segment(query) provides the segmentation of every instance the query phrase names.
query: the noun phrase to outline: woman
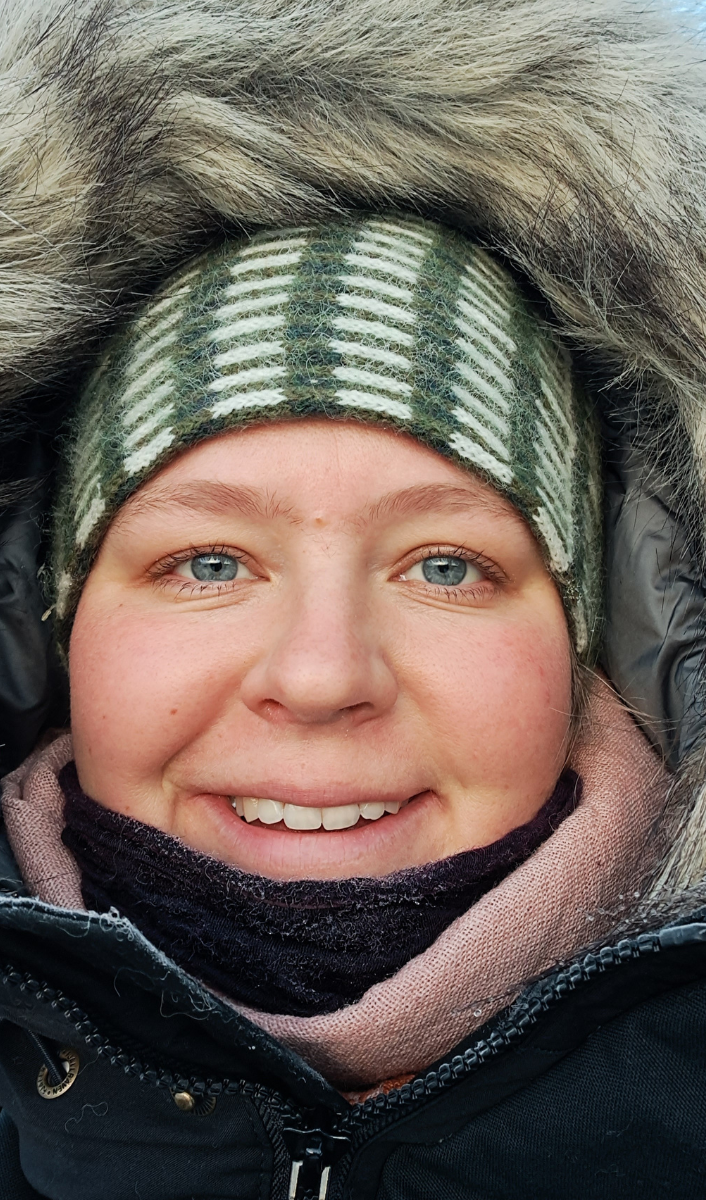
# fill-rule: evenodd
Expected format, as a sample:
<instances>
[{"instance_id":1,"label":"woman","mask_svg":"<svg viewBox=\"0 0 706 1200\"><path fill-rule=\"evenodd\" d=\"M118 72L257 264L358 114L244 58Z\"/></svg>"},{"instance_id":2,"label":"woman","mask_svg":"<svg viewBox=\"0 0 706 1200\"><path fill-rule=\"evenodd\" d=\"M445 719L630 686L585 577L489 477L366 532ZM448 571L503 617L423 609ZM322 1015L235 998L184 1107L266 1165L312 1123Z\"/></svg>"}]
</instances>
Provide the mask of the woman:
<instances>
[{"instance_id":1,"label":"woman","mask_svg":"<svg viewBox=\"0 0 706 1200\"><path fill-rule=\"evenodd\" d=\"M118 329L86 383L71 383L63 485L47 497L58 523L50 614L70 675L74 745L51 734L6 783L2 1084L5 1191L11 1196L460 1195L701 1193L702 998L700 770L700 495L698 473L698 257L684 258L675 206L697 221L700 118L690 104L692 52L676 33L592 6L573 24L542 4L523 7L477 42L481 10L402 6L381 16L376 55L360 9L300 15L191 8L168 20L151 13L65 14L45 31L26 26L15 69L43 129L70 79L73 104L111 90L100 137L85 135L79 208L72 205L66 251L38 244L43 203L62 222L59 182L35 191L8 254L35 256L68 293L57 329L55 302L24 287L15 379L65 362L115 287L153 293ZM48 691L15 703L14 767L48 722ZM8 641L22 680L34 679L47 621L31 593L37 624ZM265 228L251 240L217 234L199 259L193 228L223 217ZM135 145L149 146L126 184L110 139L128 111ZM542 293L574 338L575 373L537 306ZM244 172L242 120L251 103L265 163ZM32 551L34 510L10 509L18 555ZM437 115L432 132L418 108L421 43ZM451 212L474 236L404 213L421 193L432 216ZM221 100L185 98L183 82L213 70ZM320 220L330 187L351 201L352 216ZM384 66L389 92L373 103L359 76ZM478 247L478 234L509 255L519 277ZM535 50L548 19L561 65ZM581 388L581 348L599 349L587 390ZM595 401L604 414L602 472L596 451ZM603 487L608 517L604 569L599 546ZM251 67L259 37L277 65ZM481 111L488 62L496 63L492 98ZM599 663L632 715L591 671ZM632 371L648 380L646 396L625 385ZM656 43L669 90L651 72ZM327 123L321 128L312 94L325 98ZM393 100L405 141L389 130Z\"/></svg>"}]
</instances>

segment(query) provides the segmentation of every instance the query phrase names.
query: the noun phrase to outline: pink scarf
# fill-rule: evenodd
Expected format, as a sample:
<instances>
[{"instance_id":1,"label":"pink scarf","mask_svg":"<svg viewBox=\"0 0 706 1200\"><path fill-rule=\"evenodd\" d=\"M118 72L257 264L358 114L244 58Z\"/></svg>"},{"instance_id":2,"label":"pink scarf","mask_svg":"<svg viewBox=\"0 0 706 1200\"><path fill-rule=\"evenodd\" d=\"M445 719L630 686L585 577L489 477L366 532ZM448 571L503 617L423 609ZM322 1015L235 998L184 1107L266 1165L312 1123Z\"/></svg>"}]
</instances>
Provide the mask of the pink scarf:
<instances>
[{"instance_id":1,"label":"pink scarf","mask_svg":"<svg viewBox=\"0 0 706 1200\"><path fill-rule=\"evenodd\" d=\"M338 1086L354 1088L423 1070L508 1004L531 979L600 938L639 900L644 880L663 849L657 832L670 780L653 751L607 684L596 682L584 733L569 762L583 779L583 800L577 809L526 862L448 927L427 951L414 958L389 979L370 988L358 1002L328 1015L306 1017L266 1014L238 1006L238 1010L296 1052ZM30 758L4 781L3 809L8 836L27 887L43 901L63 907L83 909L78 868L60 839L63 822L63 798L56 775L72 756L70 735L64 734Z\"/></svg>"}]
</instances>

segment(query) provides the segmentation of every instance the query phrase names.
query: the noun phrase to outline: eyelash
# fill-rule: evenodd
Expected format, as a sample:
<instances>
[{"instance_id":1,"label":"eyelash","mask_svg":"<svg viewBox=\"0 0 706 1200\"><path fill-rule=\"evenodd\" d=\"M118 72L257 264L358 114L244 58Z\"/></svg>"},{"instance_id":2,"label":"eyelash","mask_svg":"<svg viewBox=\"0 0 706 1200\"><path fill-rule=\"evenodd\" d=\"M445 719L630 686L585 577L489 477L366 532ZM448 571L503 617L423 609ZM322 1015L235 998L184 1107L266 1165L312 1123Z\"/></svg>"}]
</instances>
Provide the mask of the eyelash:
<instances>
[{"instance_id":1,"label":"eyelash","mask_svg":"<svg viewBox=\"0 0 706 1200\"><path fill-rule=\"evenodd\" d=\"M182 564L196 557L206 555L226 555L249 567L251 561L248 556L232 547L221 545L211 545L209 546L194 546L177 554L165 556L150 568L149 574L157 586L164 588L176 586L177 596L186 591L190 594L206 592L210 595L218 595L231 589L235 580L222 584L211 582L203 582L180 577L177 581L169 577L170 572Z\"/></svg>"},{"instance_id":2,"label":"eyelash","mask_svg":"<svg viewBox=\"0 0 706 1200\"><path fill-rule=\"evenodd\" d=\"M471 584L459 585L453 588L416 581L414 586L423 588L426 592L442 598L447 601L462 602L481 598L484 588L487 594L487 582L492 583L494 592L507 581L507 577L494 562L478 552L472 551L463 546L437 545L418 548L410 553L396 573L398 577L415 565L427 558L440 557L452 557L461 559L484 573L485 579Z\"/></svg>"},{"instance_id":3,"label":"eyelash","mask_svg":"<svg viewBox=\"0 0 706 1200\"><path fill-rule=\"evenodd\" d=\"M505 575L492 560L463 546L433 545L418 548L408 554L402 564L395 569L395 577L399 578L406 571L426 558L439 557L453 557L461 559L482 571L486 578L473 584L462 585L452 588L414 581L414 587L447 601L460 602L481 598L488 582L492 583L494 590L507 581ZM176 567L201 555L228 555L252 570L251 561L247 555L225 545L193 546L176 554L166 556L151 567L149 573L155 583L162 588L174 587L177 581L169 576ZM233 589L233 581L222 584L187 579L182 577L178 579L177 594L207 593L216 596Z\"/></svg>"}]
</instances>

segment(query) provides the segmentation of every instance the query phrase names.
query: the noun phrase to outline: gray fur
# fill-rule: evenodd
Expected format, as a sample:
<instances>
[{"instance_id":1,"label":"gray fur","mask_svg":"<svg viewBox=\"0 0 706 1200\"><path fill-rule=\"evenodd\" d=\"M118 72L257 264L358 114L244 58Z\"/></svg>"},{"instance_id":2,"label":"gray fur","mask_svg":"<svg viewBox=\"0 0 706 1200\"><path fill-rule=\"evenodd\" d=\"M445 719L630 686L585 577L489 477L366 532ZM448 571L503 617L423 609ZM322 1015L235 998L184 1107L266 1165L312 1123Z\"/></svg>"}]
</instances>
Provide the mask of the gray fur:
<instances>
[{"instance_id":1,"label":"gray fur","mask_svg":"<svg viewBox=\"0 0 706 1200\"><path fill-rule=\"evenodd\" d=\"M92 339L109 328L119 312L225 226L248 229L290 223L348 206L416 209L461 225L503 254L545 295L558 326L589 356L591 370L629 392L636 437L674 490L676 509L700 579L704 564L703 509L706 468L706 338L706 68L699 40L666 5L620 0L173 0L0 0L0 404L14 411L36 387L91 359ZM688 768L689 789L679 808L679 835L666 878L683 886L704 875L706 823L701 752L693 751Z\"/></svg>"}]
</instances>

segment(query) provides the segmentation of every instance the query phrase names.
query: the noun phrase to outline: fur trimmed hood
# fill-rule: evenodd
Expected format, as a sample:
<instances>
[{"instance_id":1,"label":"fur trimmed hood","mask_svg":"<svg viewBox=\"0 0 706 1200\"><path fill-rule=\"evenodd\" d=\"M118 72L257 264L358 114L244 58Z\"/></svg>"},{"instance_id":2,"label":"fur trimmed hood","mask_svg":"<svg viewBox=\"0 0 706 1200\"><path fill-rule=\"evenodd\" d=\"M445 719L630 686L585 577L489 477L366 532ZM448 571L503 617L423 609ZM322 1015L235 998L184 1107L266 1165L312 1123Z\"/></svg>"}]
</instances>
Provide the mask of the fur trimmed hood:
<instances>
[{"instance_id":1,"label":"fur trimmed hood","mask_svg":"<svg viewBox=\"0 0 706 1200\"><path fill-rule=\"evenodd\" d=\"M0 636L17 676L32 677L30 689L10 688L1 704L22 727L36 735L50 703L39 595L26 556L41 554L37 508L18 510L20 446L70 399L78 377L119 314L223 228L253 230L351 207L412 209L460 226L502 255L547 302L547 311L569 341L604 416L608 506L606 670L675 772L673 849L661 879L670 888L698 884L706 869L704 598L706 457L706 68L698 38L666 4L602 0L307 0L4 0L0 7L0 422L7 431L5 532L21 524L23 613L31 622L18 635L11 609Z\"/></svg>"}]
</instances>

